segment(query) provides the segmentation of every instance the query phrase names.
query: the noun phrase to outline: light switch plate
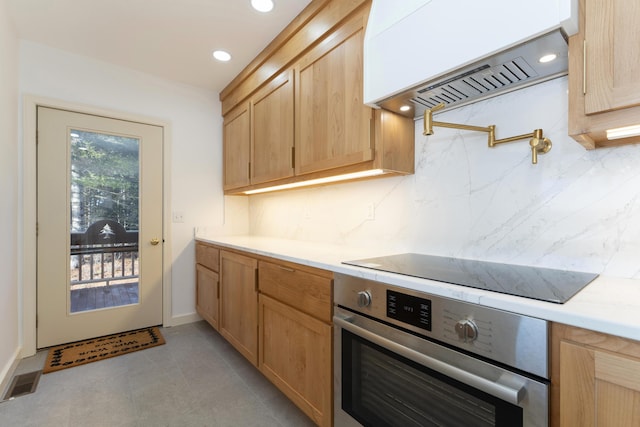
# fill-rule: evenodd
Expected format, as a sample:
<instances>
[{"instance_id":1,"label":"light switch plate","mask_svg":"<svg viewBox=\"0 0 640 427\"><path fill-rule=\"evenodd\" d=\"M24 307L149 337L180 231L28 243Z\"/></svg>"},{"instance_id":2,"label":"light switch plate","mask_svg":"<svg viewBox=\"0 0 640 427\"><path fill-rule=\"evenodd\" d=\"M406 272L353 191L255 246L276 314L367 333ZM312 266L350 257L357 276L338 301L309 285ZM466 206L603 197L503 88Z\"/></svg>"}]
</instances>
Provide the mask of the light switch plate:
<instances>
[{"instance_id":1,"label":"light switch plate","mask_svg":"<svg viewBox=\"0 0 640 427\"><path fill-rule=\"evenodd\" d=\"M175 223L184 223L184 213L181 211L174 211L172 215L172 222Z\"/></svg>"}]
</instances>

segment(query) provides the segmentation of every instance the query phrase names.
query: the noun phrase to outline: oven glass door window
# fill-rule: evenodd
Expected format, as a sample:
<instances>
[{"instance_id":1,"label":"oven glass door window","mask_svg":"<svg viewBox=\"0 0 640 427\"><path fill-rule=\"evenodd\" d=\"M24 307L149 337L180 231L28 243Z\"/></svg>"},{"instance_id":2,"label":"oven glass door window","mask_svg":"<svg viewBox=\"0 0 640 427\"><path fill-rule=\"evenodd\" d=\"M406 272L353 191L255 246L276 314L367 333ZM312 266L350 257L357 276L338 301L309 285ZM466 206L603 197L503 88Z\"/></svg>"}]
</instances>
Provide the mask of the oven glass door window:
<instances>
[{"instance_id":1,"label":"oven glass door window","mask_svg":"<svg viewBox=\"0 0 640 427\"><path fill-rule=\"evenodd\" d=\"M383 348L347 331L342 330L342 409L366 427L427 427L431 426L446 427L523 427L522 408L501 400L481 391L440 374Z\"/></svg>"}]
</instances>

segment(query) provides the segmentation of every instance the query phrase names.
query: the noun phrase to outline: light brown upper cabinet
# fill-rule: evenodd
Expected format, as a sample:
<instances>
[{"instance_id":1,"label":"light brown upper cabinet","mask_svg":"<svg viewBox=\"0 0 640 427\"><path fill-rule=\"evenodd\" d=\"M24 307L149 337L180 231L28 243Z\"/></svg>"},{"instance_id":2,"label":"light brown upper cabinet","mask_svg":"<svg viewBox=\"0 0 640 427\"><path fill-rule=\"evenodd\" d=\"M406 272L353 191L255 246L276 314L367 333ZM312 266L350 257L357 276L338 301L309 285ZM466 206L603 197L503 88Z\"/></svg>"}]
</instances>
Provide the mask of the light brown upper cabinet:
<instances>
[{"instance_id":1,"label":"light brown upper cabinet","mask_svg":"<svg viewBox=\"0 0 640 427\"><path fill-rule=\"evenodd\" d=\"M283 72L254 94L249 101L241 104L224 118L224 189L228 190L271 181L293 176L294 112L294 99L293 70Z\"/></svg>"},{"instance_id":2,"label":"light brown upper cabinet","mask_svg":"<svg viewBox=\"0 0 640 427\"><path fill-rule=\"evenodd\" d=\"M640 26L640 3L636 0L580 0L580 32L569 39L569 134L588 149L640 142L640 136L608 140L606 130L640 124Z\"/></svg>"},{"instance_id":3,"label":"light brown upper cabinet","mask_svg":"<svg viewBox=\"0 0 640 427\"><path fill-rule=\"evenodd\" d=\"M250 119L250 105L248 101L238 106L224 118L223 129L223 169L224 173L223 186L224 190L236 188L250 185L249 171L250 163L251 124Z\"/></svg>"},{"instance_id":4,"label":"light brown upper cabinet","mask_svg":"<svg viewBox=\"0 0 640 427\"><path fill-rule=\"evenodd\" d=\"M293 176L294 117L294 98L293 71L285 71L261 90L251 101L253 122L252 130L251 159L251 184L266 182Z\"/></svg>"},{"instance_id":5,"label":"light brown upper cabinet","mask_svg":"<svg viewBox=\"0 0 640 427\"><path fill-rule=\"evenodd\" d=\"M301 59L296 68L296 173L301 174L331 169L372 160L374 155L374 134L372 130L373 118L372 109L363 105L363 64L364 16L356 16Z\"/></svg>"},{"instance_id":6,"label":"light brown upper cabinet","mask_svg":"<svg viewBox=\"0 0 640 427\"><path fill-rule=\"evenodd\" d=\"M387 111L370 109L363 104L363 43L365 26L371 4L371 0L315 0L220 94L224 119L224 146L225 194L239 194L245 191L350 173L381 169L390 174L409 174L414 172L414 120Z\"/></svg>"}]
</instances>

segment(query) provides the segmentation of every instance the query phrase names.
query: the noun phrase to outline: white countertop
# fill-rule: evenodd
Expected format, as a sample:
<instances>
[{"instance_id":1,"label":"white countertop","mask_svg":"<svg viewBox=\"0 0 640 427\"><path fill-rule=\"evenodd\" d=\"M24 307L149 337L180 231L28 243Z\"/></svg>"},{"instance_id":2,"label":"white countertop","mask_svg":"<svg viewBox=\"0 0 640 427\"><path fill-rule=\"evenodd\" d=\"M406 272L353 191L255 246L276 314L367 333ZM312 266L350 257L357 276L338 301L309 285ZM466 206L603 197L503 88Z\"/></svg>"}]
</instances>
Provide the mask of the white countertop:
<instances>
[{"instance_id":1,"label":"white countertop","mask_svg":"<svg viewBox=\"0 0 640 427\"><path fill-rule=\"evenodd\" d=\"M350 248L336 245L252 236L230 236L224 237L196 236L198 240L251 253L360 277L433 294L544 319L638 340L640 340L640 281L629 279L600 276L564 304L556 304L429 280L411 277L342 264L343 261L388 255L377 249L373 252L364 248Z\"/></svg>"}]
</instances>

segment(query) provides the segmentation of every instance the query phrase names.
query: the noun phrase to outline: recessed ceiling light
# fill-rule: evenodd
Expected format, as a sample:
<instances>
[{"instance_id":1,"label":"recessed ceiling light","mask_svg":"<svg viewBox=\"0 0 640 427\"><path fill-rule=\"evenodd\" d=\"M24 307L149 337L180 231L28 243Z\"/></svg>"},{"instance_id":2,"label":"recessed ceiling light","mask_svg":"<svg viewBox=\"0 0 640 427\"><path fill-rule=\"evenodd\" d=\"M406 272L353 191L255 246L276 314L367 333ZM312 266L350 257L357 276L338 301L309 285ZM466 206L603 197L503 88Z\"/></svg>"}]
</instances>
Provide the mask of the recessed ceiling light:
<instances>
[{"instance_id":1,"label":"recessed ceiling light","mask_svg":"<svg viewBox=\"0 0 640 427\"><path fill-rule=\"evenodd\" d=\"M213 52L213 57L218 60L221 61L225 62L230 60L231 59L231 55L228 52L220 50L217 50Z\"/></svg>"},{"instance_id":2,"label":"recessed ceiling light","mask_svg":"<svg viewBox=\"0 0 640 427\"><path fill-rule=\"evenodd\" d=\"M261 12L268 12L272 10L274 6L274 4L272 0L251 0L251 3L254 9Z\"/></svg>"},{"instance_id":3,"label":"recessed ceiling light","mask_svg":"<svg viewBox=\"0 0 640 427\"><path fill-rule=\"evenodd\" d=\"M408 111L412 108L411 107L407 105L404 105L400 107L400 111L404 111L402 112Z\"/></svg>"},{"instance_id":4,"label":"recessed ceiling light","mask_svg":"<svg viewBox=\"0 0 640 427\"><path fill-rule=\"evenodd\" d=\"M550 62L556 59L558 55L554 54L548 54L539 58L539 62L541 63L545 63Z\"/></svg>"}]
</instances>

